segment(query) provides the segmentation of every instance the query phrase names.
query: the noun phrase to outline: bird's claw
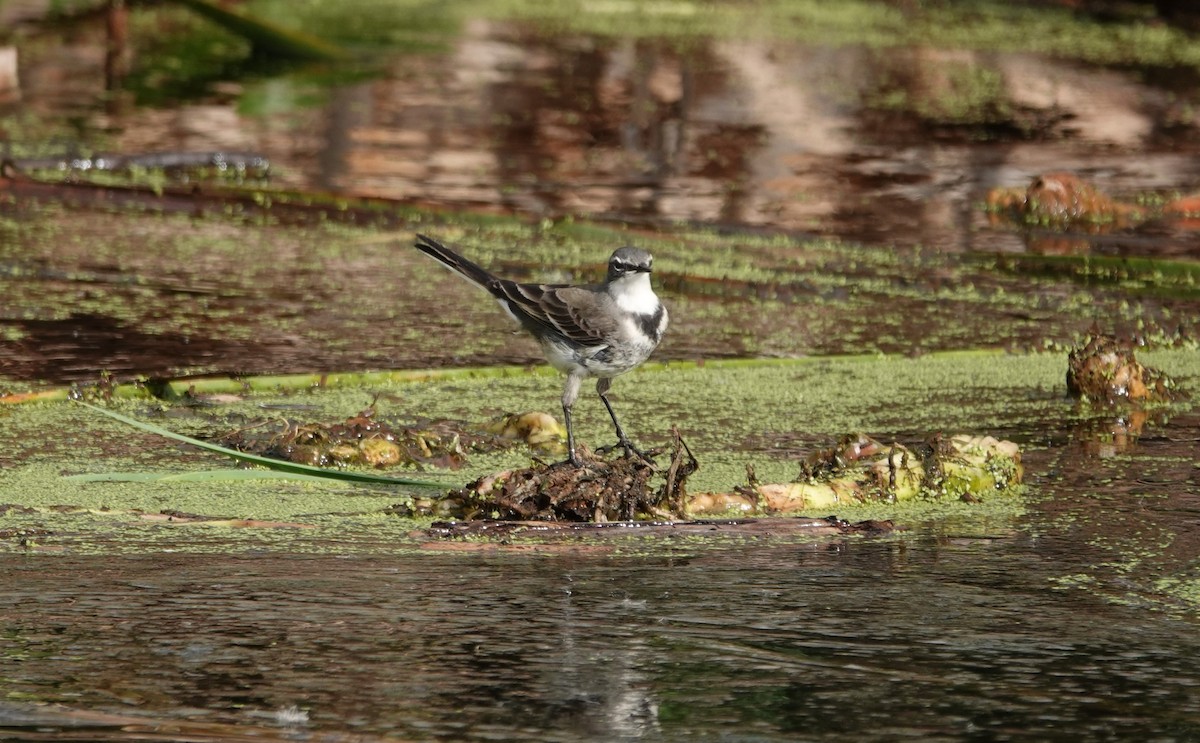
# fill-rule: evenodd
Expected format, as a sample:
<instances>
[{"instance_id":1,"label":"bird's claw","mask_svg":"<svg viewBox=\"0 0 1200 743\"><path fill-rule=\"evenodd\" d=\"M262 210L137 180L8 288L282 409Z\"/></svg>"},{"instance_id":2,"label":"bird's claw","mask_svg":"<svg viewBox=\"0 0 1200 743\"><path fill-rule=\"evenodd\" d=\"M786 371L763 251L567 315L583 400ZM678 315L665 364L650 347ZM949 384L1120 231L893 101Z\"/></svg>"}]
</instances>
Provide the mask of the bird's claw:
<instances>
[{"instance_id":1,"label":"bird's claw","mask_svg":"<svg viewBox=\"0 0 1200 743\"><path fill-rule=\"evenodd\" d=\"M599 453L604 453L611 452L619 446L624 449L624 454L626 459L637 459L652 469L656 467L653 457L649 454L639 449L627 440L623 440L611 446L602 447L596 450Z\"/></svg>"},{"instance_id":2,"label":"bird's claw","mask_svg":"<svg viewBox=\"0 0 1200 743\"><path fill-rule=\"evenodd\" d=\"M549 468L556 468L569 466L579 469L583 469L592 466L591 463L585 461L576 455L575 451L570 451L567 459L550 464Z\"/></svg>"}]
</instances>

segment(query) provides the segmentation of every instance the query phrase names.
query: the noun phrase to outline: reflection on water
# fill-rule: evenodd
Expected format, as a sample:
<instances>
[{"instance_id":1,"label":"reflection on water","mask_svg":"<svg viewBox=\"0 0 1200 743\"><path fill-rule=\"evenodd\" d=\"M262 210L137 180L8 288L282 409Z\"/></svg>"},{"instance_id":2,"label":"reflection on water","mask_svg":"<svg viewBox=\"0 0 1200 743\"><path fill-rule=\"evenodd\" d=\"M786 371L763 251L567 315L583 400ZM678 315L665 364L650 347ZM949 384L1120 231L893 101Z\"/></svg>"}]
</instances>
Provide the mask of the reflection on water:
<instances>
[{"instance_id":1,"label":"reflection on water","mask_svg":"<svg viewBox=\"0 0 1200 743\"><path fill-rule=\"evenodd\" d=\"M377 79L332 85L320 106L306 106L315 92L301 75L209 83L169 107L106 107L99 62L106 46L102 25L74 28L69 46L22 49L22 106L53 116L79 115L81 137L104 130L117 151L259 151L271 156L278 184L444 205L507 209L538 216L580 215L761 226L855 237L871 243L920 244L947 250L1020 248L1019 236L987 228L978 208L990 187L1024 185L1038 172L1071 170L1093 179L1107 192L1195 190L1200 184L1192 76L1187 70L1134 73L1023 53L987 53L929 47L881 50L851 45L823 46L784 41L696 39L683 43L584 36L519 24L478 19L465 23L444 52L391 58ZM1194 234L1161 237L1195 245Z\"/></svg>"},{"instance_id":2,"label":"reflection on water","mask_svg":"<svg viewBox=\"0 0 1200 743\"><path fill-rule=\"evenodd\" d=\"M267 556L8 560L6 571L13 579L2 647L9 695L138 716L275 728L279 718L300 719L303 729L443 739L543 740L749 736L756 739L889 740L918 733L945 741L980 735L987 739L1057 740L1067 732L1093 739L1200 735L1200 704L1194 696L1196 640L1192 625L1103 604L1083 593L1055 591L1047 579L1061 555L1027 538L1012 541L853 541L836 545L721 551L689 559L550 557L283 558Z\"/></svg>"}]
</instances>

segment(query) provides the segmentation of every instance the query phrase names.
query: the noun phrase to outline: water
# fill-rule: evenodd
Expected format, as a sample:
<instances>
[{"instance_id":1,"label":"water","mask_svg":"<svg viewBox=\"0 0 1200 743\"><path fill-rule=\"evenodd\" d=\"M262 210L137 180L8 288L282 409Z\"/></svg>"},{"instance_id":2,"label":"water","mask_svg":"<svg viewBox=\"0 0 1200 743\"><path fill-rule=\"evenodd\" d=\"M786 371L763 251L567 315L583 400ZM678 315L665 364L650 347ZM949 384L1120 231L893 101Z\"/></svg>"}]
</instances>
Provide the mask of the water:
<instances>
[{"instance_id":1,"label":"water","mask_svg":"<svg viewBox=\"0 0 1200 743\"><path fill-rule=\"evenodd\" d=\"M1187 741L1200 735L1195 592L1172 590L1163 580L1197 584L1199 490L1193 458L1200 418L1187 413L1148 425L1133 444L1111 443L1101 418L1046 438L1048 427L1008 431L1023 443L1030 492L1024 515L988 525L966 517L910 523L893 535L796 540L784 530L756 529L741 539L696 540L693 536L611 536L594 547L569 540L536 546L427 542L422 551L361 553L363 535L331 541L322 554L289 554L286 541L234 542L214 554L80 555L78 539L39 539L49 550L0 555L6 586L1 643L7 699L0 703L0 738L16 740L679 740L1094 740ZM218 533L156 542L186 551L191 540L220 541ZM100 531L93 548L123 536Z\"/></svg>"},{"instance_id":2,"label":"water","mask_svg":"<svg viewBox=\"0 0 1200 743\"><path fill-rule=\"evenodd\" d=\"M275 186L392 198L425 205L509 212L540 218L592 216L635 224L668 225L685 222L833 235L874 244L933 247L942 251L1023 249L1022 236L991 226L979 207L993 187L1023 187L1040 172L1072 170L1124 199L1193 192L1200 187L1192 68L1147 62L1117 69L1061 56L942 48L934 37L914 47L876 48L869 43L806 43L782 39L616 38L523 21L478 17L429 37L442 48L415 54L402 48L375 61L370 79L339 81L335 71L276 70L232 69L192 71L220 52L220 35L206 25L191 32L213 40L214 50L176 48L155 38L184 33L187 13L135 10L135 63L124 93L104 94L102 68L81 68L80 57L104 57L104 24L75 23L59 38L52 32L21 48L23 111L36 110L49 119L40 132L16 134L44 155L98 148L128 154L151 152L254 151L270 158ZM1194 231L1155 230L1157 244L1197 248ZM1105 35L1081 15L1072 33ZM381 24L430 20L420 14L401 19L382 17Z\"/></svg>"},{"instance_id":3,"label":"water","mask_svg":"<svg viewBox=\"0 0 1200 743\"><path fill-rule=\"evenodd\" d=\"M337 732L444 740L572 740L583 739L893 740L917 735L936 740L1188 740L1200 733L1194 624L1111 604L1081 591L1057 590L1049 580L1071 545L1023 536L1008 540L935 539L867 540L711 552L685 559L552 557L299 558L263 556L4 559L13 584L3 646L9 699L33 698L74 708L109 710L165 725L174 720L230 724L243 731ZM294 707L308 720L289 727L276 721Z\"/></svg>"},{"instance_id":4,"label":"water","mask_svg":"<svg viewBox=\"0 0 1200 743\"><path fill-rule=\"evenodd\" d=\"M339 535L323 555L288 553L285 535L256 549L237 542L214 554L175 554L169 540L146 541L152 555L107 554L129 534L114 526L86 556L68 534L66 552L22 548L1 517L0 740L801 740L1200 740L1196 618L1200 580L1200 471L1194 463L1200 420L1182 403L1128 441L1104 415L1084 426L1051 418L1031 423L996 402L990 429L1027 447L1028 513L1009 524L928 521L887 537L696 544L628 544L616 553L561 545L537 551L341 553L360 534ZM387 53L369 76L212 65L202 51L164 55L162 46L215 34L171 35L181 19L159 8L135 11L133 71L120 91L104 92L104 25L89 17L4 38L20 51L20 97L2 102L4 137L29 153L253 151L271 158L271 185L451 210L470 210L518 215L553 257L519 244L490 262L516 278L580 279L604 260L565 249L554 220L590 216L666 242L655 263L675 323L659 358L894 352L1069 342L1098 320L1109 330L1144 332L1165 343L1195 341L1200 314L1193 286L1161 287L1162 278L1049 277L987 264L992 253L1195 258L1195 227L1163 222L1054 240L989 220L979 206L993 187L1020 187L1045 170L1072 170L1128 202L1173 198L1200 188L1194 69L1160 63L1113 65L1029 52L775 40L623 38L481 17L432 35L435 51ZM511 341L495 308L395 245L429 222L389 211L381 233L276 213L228 211L201 192L163 201L25 184L0 197L0 382L20 385L94 381L100 375L287 372L535 362L536 347ZM1002 79L1012 117L983 123L947 115L960 73L985 86ZM796 410L757 450L820 439ZM762 234L825 235L860 242L830 250L752 239ZM697 247L734 246L723 260L758 272L732 280ZM918 109L896 112L878 104L898 92L918 99ZM907 422L903 390L875 391ZM695 426L730 412L686 410ZM987 391L946 390L977 406ZM22 500L0 477L0 504Z\"/></svg>"},{"instance_id":5,"label":"water","mask_svg":"<svg viewBox=\"0 0 1200 743\"><path fill-rule=\"evenodd\" d=\"M132 68L123 90L106 92L102 69L80 61L104 56L106 27L95 17L38 28L19 44L20 97L6 104L8 144L22 154L256 152L271 160L271 186L392 200L381 221L390 235L346 233L326 223L356 217L255 209L251 197L230 206L193 175L166 174L164 183L184 189L169 199L58 186L10 184L0 212L10 219L0 245L0 286L10 305L0 316L0 372L5 378L61 383L93 380L101 368L122 377L213 372L256 373L538 362L536 346L492 340L450 350L438 339L462 326L422 310L447 295L461 307L472 338L500 338L506 321L462 287L429 286L411 257L397 255L415 230L439 227L395 210L396 204L514 214L533 224L586 216L650 231L685 223L720 229L735 252L721 261L758 270L751 280L734 284L727 266L705 267L688 244L660 250L656 267L676 319L659 358L928 351L984 345L1024 348L1071 341L1100 319L1104 330L1174 338L1197 336L1194 288L1155 289L1156 274L1113 284L1106 275L1046 278L1037 264L995 271L990 255L1042 252L1188 258L1199 249L1195 227L1163 219L1098 234L1087 225L1049 234L990 219L981 206L994 187L1022 187L1040 172L1070 170L1130 204L1163 201L1200 189L1200 158L1186 104L1194 98L1194 71L1149 63L1122 69L1019 51L971 52L925 47L881 50L868 43L756 42L710 37L630 40L487 16L438 30L419 26L441 46L416 53L402 46L374 54L369 76L360 70L208 68L226 37L180 10L134 9ZM470 239L464 249L499 248L488 265L517 278L580 280L595 278L611 244L584 256L559 249L551 227L534 250L507 235ZM1021 134L982 111L954 114L963 74L1018 117L1035 112L1042 124ZM792 244L748 243L758 234L825 235L851 240L831 255L812 255ZM913 106L890 110L882 102L903 93ZM206 39L214 47L178 48L185 38ZM332 18L321 33L345 32ZM782 303L763 314L759 299Z\"/></svg>"}]
</instances>

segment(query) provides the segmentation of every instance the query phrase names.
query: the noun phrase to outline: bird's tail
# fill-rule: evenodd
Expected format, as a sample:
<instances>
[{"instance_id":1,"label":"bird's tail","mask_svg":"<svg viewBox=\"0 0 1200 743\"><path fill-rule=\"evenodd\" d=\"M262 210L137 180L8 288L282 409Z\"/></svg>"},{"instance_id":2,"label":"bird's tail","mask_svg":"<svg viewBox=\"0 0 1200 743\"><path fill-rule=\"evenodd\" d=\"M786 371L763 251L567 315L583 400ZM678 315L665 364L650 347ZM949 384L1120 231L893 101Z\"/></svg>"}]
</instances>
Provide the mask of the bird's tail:
<instances>
[{"instance_id":1,"label":"bird's tail","mask_svg":"<svg viewBox=\"0 0 1200 743\"><path fill-rule=\"evenodd\" d=\"M489 283L496 279L493 275L477 264L456 253L430 237L417 233L415 247L419 250L436 259L444 265L458 273L471 282L483 288L488 289Z\"/></svg>"}]
</instances>

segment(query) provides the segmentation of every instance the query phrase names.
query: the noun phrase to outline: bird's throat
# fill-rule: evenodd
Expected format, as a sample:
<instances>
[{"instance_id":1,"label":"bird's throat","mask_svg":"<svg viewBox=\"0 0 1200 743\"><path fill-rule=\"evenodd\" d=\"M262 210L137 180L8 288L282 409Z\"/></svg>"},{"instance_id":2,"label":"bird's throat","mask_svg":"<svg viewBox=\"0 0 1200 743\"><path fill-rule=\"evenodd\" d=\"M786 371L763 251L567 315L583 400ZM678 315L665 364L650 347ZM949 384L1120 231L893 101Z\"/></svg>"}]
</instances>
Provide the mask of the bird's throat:
<instances>
[{"instance_id":1,"label":"bird's throat","mask_svg":"<svg viewBox=\"0 0 1200 743\"><path fill-rule=\"evenodd\" d=\"M649 275L645 273L623 278L609 285L609 290L616 304L621 310L639 315L653 316L657 313L661 305L659 300L652 288Z\"/></svg>"}]
</instances>

